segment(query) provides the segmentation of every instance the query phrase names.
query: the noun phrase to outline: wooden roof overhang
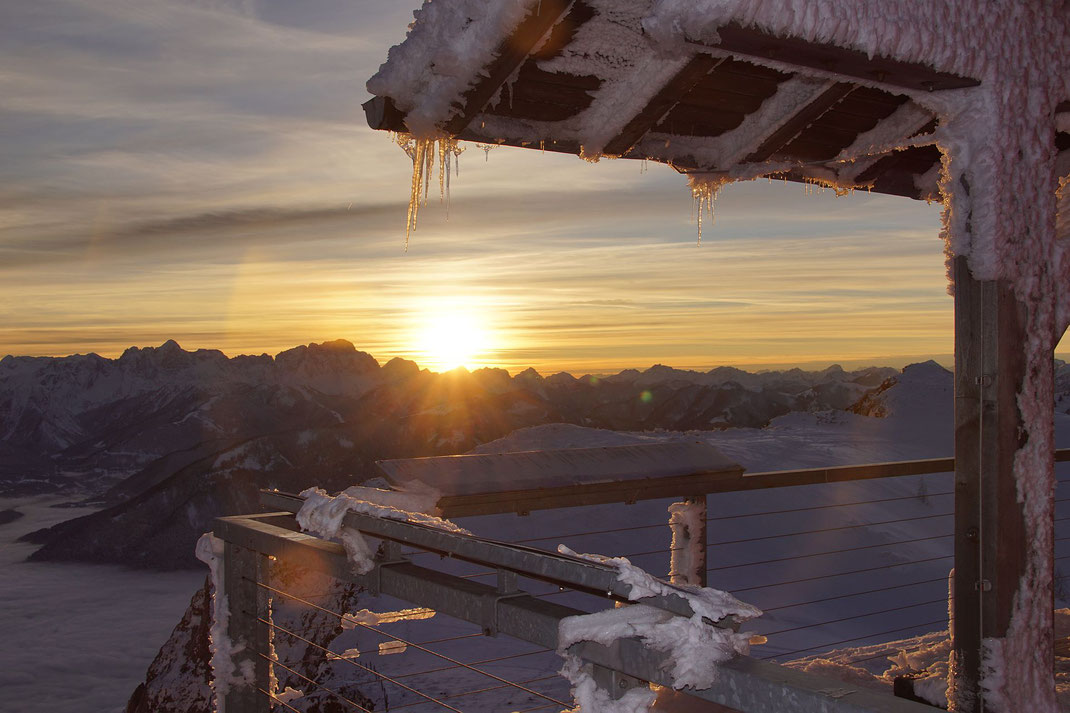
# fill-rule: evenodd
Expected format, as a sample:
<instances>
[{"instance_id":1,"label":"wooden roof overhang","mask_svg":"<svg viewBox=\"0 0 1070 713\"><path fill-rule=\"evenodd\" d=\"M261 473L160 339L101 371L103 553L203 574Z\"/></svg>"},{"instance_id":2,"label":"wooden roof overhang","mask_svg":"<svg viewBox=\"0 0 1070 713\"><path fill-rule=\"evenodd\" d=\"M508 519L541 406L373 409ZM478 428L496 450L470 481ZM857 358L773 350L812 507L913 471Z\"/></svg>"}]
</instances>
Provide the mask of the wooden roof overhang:
<instances>
[{"instance_id":1,"label":"wooden roof overhang","mask_svg":"<svg viewBox=\"0 0 1070 713\"><path fill-rule=\"evenodd\" d=\"M601 148L600 155L665 162L684 173L733 172L737 175L775 175L791 180L824 182L921 199L939 199L940 149L923 139L937 130L936 116L909 98L909 93L941 91L979 85L978 80L942 72L923 65L867 55L856 50L768 34L758 29L731 24L721 28L717 45L693 44L695 55L650 98L636 106L620 107L620 117L629 116L622 130ZM583 155L584 147L570 137L569 124L598 101L603 81L596 73L549 71L541 66L565 53L583 25L595 19L597 12L581 0L542 0L500 47L438 128L457 139ZM390 96L376 96L364 105L370 127L406 133L405 116ZM864 153L865 146L903 144L912 138L917 145L904 149ZM1058 150L1070 151L1070 133L1057 134ZM721 147L716 159L706 149ZM1058 110L1070 112L1070 103L1064 102Z\"/></svg>"}]
</instances>

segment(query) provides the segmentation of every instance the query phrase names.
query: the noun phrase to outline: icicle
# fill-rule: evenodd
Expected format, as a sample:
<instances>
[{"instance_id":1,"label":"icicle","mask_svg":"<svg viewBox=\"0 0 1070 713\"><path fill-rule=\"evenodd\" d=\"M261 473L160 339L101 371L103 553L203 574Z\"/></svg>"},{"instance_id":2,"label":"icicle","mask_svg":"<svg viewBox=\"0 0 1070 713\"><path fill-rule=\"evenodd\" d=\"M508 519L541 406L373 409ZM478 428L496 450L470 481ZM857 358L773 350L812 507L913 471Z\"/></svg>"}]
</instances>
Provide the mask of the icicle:
<instances>
[{"instance_id":1,"label":"icicle","mask_svg":"<svg viewBox=\"0 0 1070 713\"><path fill-rule=\"evenodd\" d=\"M438 163L440 168L439 172L440 204L445 203L446 191L446 182L449 171L449 165L446 153L446 141L438 141ZM442 170L444 166L445 170Z\"/></svg>"},{"instance_id":2,"label":"icicle","mask_svg":"<svg viewBox=\"0 0 1070 713\"><path fill-rule=\"evenodd\" d=\"M716 197L720 189L731 180L727 176L712 174L703 175L691 174L688 178L692 193L698 234L697 245L701 245L703 210L709 217L709 221L712 225L714 218L713 208Z\"/></svg>"},{"instance_id":3,"label":"icicle","mask_svg":"<svg viewBox=\"0 0 1070 713\"><path fill-rule=\"evenodd\" d=\"M807 187L807 195L812 195L816 185L823 193L825 189L832 189L837 197L843 197L853 192L855 187L851 185L841 185L829 180L818 178L809 177L804 179Z\"/></svg>"},{"instance_id":4,"label":"icicle","mask_svg":"<svg viewBox=\"0 0 1070 713\"><path fill-rule=\"evenodd\" d=\"M425 165L423 171L423 205L426 206L428 197L430 183L434 168L434 154L435 140L430 140L425 146L424 155Z\"/></svg>"},{"instance_id":5,"label":"icicle","mask_svg":"<svg viewBox=\"0 0 1070 713\"><path fill-rule=\"evenodd\" d=\"M413 169L406 226L405 248L407 252L410 234L416 227L421 200L426 205L433 172L437 163L441 202L446 204L448 219L451 170L450 160L451 154L459 172L459 155L464 151L463 147L459 147L456 139L452 137L417 139L407 134L394 134L394 141L403 149L413 162Z\"/></svg>"}]
</instances>

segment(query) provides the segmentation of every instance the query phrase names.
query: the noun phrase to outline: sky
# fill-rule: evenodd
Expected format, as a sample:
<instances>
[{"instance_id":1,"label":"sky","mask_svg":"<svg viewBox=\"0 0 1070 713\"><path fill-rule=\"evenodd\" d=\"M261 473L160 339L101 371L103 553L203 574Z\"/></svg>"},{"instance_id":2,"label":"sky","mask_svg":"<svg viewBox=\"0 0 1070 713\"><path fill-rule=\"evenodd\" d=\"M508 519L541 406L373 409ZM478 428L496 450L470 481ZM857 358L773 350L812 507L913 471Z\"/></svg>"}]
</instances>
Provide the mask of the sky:
<instances>
[{"instance_id":1,"label":"sky","mask_svg":"<svg viewBox=\"0 0 1070 713\"><path fill-rule=\"evenodd\" d=\"M405 224L412 164L388 134L368 129L360 105L369 97L363 85L404 34L417 0L9 0L0 3L0 287L0 355L60 355L90 352L116 357L129 345L157 345L172 337L186 348L219 348L228 354L275 352L305 343L344 338L383 362L398 355L434 368L494 366L595 372L665 363L676 367L901 364L933 357L947 364L952 348L952 301L946 292L938 205L861 193L842 198L797 184L763 181L727 187L699 244L686 180L666 166L621 160L596 163L523 149L469 147L461 157L448 212L433 196L405 250Z\"/></svg>"}]
</instances>

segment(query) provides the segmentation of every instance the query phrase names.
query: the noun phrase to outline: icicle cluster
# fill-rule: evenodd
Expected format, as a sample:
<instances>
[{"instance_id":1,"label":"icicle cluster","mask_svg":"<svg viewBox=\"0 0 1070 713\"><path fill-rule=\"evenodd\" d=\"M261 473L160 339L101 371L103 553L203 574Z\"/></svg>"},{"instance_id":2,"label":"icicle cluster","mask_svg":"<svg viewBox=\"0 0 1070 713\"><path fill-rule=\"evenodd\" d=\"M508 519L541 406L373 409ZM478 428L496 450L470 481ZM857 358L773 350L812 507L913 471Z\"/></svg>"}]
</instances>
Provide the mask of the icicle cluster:
<instances>
[{"instance_id":1,"label":"icicle cluster","mask_svg":"<svg viewBox=\"0 0 1070 713\"><path fill-rule=\"evenodd\" d=\"M396 143L403 149L413 162L413 168L406 226L405 250L407 250L411 231L415 230L421 201L426 205L431 180L437 166L441 202L446 204L448 219L450 182L452 173L459 172L459 156L464 150L454 137L447 136L424 138L417 138L407 133L399 133L394 135Z\"/></svg>"},{"instance_id":2,"label":"icicle cluster","mask_svg":"<svg viewBox=\"0 0 1070 713\"><path fill-rule=\"evenodd\" d=\"M703 215L704 211L712 225L714 218L714 202L721 188L733 180L726 175L718 174L689 174L688 179L694 201L694 212L697 228L697 244L701 245Z\"/></svg>"}]
</instances>

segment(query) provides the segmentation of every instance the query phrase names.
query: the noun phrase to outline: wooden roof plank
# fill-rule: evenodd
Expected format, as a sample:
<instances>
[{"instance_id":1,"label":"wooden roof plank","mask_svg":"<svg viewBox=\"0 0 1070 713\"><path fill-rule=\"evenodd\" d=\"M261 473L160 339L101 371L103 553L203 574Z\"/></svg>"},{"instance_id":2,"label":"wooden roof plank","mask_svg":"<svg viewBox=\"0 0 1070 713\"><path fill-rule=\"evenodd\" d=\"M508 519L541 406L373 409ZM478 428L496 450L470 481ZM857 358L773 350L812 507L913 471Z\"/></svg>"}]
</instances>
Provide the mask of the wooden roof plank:
<instances>
[{"instance_id":1,"label":"wooden roof plank","mask_svg":"<svg viewBox=\"0 0 1070 713\"><path fill-rule=\"evenodd\" d=\"M841 82L832 85L801 109L785 122L744 159L744 163L761 163L768 160L779 150L785 146L811 123L848 95L855 89L855 85Z\"/></svg>"},{"instance_id":2,"label":"wooden roof plank","mask_svg":"<svg viewBox=\"0 0 1070 713\"><path fill-rule=\"evenodd\" d=\"M701 53L696 55L671 79L656 94L625 126L618 135L609 141L602 152L611 156L620 156L626 154L640 139L708 74L726 60Z\"/></svg>"},{"instance_id":3,"label":"wooden roof plank","mask_svg":"<svg viewBox=\"0 0 1070 713\"><path fill-rule=\"evenodd\" d=\"M540 41L567 12L571 4L568 0L540 0L532 12L521 22L512 35L504 40L499 47L496 58L484 68L484 78L465 92L460 112L447 121L442 128L448 133L455 136L461 133L482 110L502 85L527 59Z\"/></svg>"},{"instance_id":4,"label":"wooden roof plank","mask_svg":"<svg viewBox=\"0 0 1070 713\"><path fill-rule=\"evenodd\" d=\"M919 91L933 91L978 86L979 80L939 71L925 65L881 57L869 57L865 52L829 44L817 43L794 37L780 37L753 27L745 27L733 22L718 29L719 41L703 44L736 54L756 57L893 86Z\"/></svg>"}]
</instances>

